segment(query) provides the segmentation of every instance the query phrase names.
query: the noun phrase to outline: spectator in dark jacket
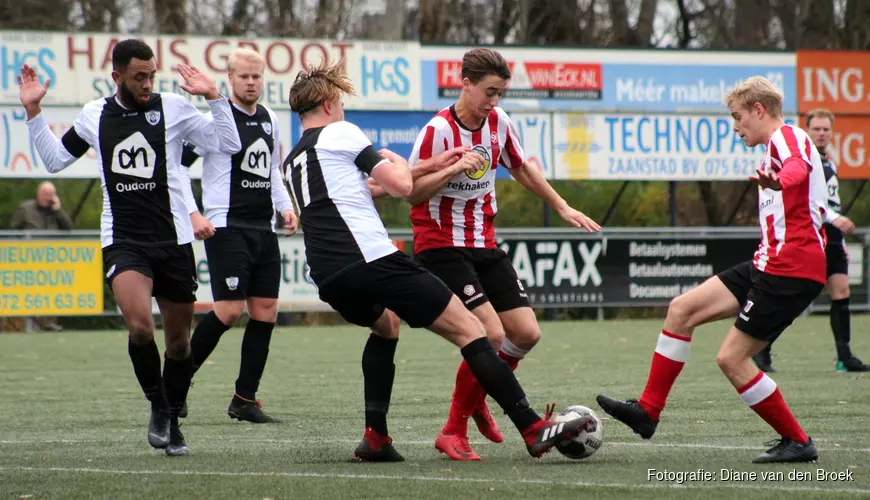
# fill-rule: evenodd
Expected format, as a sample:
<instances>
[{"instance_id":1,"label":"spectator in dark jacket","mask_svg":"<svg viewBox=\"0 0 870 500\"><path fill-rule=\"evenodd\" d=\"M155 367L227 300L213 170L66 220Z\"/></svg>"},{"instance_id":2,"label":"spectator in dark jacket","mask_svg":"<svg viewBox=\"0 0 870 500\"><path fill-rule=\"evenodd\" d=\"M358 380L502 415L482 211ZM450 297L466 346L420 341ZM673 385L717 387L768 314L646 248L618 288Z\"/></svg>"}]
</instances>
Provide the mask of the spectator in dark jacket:
<instances>
[{"instance_id":1,"label":"spectator in dark jacket","mask_svg":"<svg viewBox=\"0 0 870 500\"><path fill-rule=\"evenodd\" d=\"M43 182L38 186L36 199L23 202L15 211L10 225L11 229L26 230L67 230L72 228L72 221L62 207L54 185L50 182Z\"/></svg>"}]
</instances>

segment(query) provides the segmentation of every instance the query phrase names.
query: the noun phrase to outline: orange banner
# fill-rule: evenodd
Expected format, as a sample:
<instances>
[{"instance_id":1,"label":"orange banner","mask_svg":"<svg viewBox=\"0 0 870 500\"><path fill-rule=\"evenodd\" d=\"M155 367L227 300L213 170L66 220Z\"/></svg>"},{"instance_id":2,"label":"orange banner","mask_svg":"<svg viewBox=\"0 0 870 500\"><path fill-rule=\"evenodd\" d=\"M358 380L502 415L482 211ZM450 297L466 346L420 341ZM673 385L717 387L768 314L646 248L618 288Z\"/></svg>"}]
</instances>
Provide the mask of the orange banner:
<instances>
[{"instance_id":1,"label":"orange banner","mask_svg":"<svg viewBox=\"0 0 870 500\"><path fill-rule=\"evenodd\" d=\"M870 117L854 117L840 116L835 119L831 143L827 149L827 157L837 165L839 179L870 179L870 157L867 150L870 137ZM804 127L805 117L801 117L801 126Z\"/></svg>"},{"instance_id":2,"label":"orange banner","mask_svg":"<svg viewBox=\"0 0 870 500\"><path fill-rule=\"evenodd\" d=\"M800 113L805 113L816 107L826 107L836 114L870 115L870 52L844 51L797 51L797 62L798 105Z\"/></svg>"}]
</instances>

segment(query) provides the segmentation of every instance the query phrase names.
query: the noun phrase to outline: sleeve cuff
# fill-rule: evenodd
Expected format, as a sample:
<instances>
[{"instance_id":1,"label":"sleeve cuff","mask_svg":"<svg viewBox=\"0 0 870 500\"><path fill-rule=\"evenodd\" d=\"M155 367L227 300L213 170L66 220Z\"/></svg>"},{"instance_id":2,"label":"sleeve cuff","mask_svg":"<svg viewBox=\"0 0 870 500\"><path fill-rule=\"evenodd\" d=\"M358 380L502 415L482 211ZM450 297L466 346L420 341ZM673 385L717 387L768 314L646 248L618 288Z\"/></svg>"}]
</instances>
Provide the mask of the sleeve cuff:
<instances>
[{"instance_id":1,"label":"sleeve cuff","mask_svg":"<svg viewBox=\"0 0 870 500\"><path fill-rule=\"evenodd\" d=\"M48 125L43 112L40 112L39 114L30 120L26 121L27 126L31 129L41 129Z\"/></svg>"}]
</instances>

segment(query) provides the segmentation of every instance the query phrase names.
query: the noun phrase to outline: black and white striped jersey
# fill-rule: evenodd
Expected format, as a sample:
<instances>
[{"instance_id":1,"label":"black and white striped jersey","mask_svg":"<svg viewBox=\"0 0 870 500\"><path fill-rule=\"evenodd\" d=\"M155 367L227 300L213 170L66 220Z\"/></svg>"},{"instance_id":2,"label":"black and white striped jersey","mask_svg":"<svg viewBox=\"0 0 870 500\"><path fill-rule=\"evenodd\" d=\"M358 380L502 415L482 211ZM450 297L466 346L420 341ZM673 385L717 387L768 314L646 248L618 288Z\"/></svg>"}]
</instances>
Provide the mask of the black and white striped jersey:
<instances>
[{"instance_id":1,"label":"black and white striped jersey","mask_svg":"<svg viewBox=\"0 0 870 500\"><path fill-rule=\"evenodd\" d=\"M238 153L231 155L215 151L202 154L203 163L202 184L205 215L216 228L231 227L274 231L275 213L294 209L284 182L281 167L278 121L276 114L269 108L258 104L255 114L251 115L233 104L232 113L241 142L241 148ZM183 166L190 167L200 155L198 145L187 141L181 158Z\"/></svg>"},{"instance_id":2,"label":"black and white striped jersey","mask_svg":"<svg viewBox=\"0 0 870 500\"><path fill-rule=\"evenodd\" d=\"M43 113L28 122L30 133L39 155L49 172L58 172L73 163L92 147L96 152L100 171L103 199L101 226L101 241L103 247L122 242L153 246L186 244L195 239L189 215L198 209L192 191L188 169L180 165L184 139L189 139L206 148L234 153L240 149L240 142L228 101L223 99L208 102L215 119L207 118L183 97L173 93L154 93L148 103L137 109L126 109L115 96L96 100L86 104L71 127L60 140L51 132Z\"/></svg>"},{"instance_id":3,"label":"black and white striped jersey","mask_svg":"<svg viewBox=\"0 0 870 500\"><path fill-rule=\"evenodd\" d=\"M300 212L300 221L306 249L306 256L311 278L317 286L322 286L339 273L357 264L370 262L398 251L390 239L374 204L366 179L373 169L386 161L356 125L342 121L322 127L306 129L284 162L285 176Z\"/></svg>"},{"instance_id":4,"label":"black and white striped jersey","mask_svg":"<svg viewBox=\"0 0 870 500\"><path fill-rule=\"evenodd\" d=\"M825 228L828 241L828 245L845 245L845 239L843 233L837 227L832 224L835 219L841 216L841 209L837 166L828 159L826 155L822 152L822 163L825 175L828 195L828 206L825 215L825 220L826 224Z\"/></svg>"}]
</instances>

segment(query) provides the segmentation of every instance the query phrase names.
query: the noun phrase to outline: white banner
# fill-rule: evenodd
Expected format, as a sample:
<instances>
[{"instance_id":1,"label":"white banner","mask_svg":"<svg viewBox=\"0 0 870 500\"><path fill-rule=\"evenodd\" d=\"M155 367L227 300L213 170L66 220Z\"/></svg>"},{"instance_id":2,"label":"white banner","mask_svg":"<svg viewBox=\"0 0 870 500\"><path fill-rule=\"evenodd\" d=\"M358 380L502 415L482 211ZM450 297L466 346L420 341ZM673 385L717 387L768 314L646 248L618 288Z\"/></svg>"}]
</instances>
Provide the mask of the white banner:
<instances>
[{"instance_id":1,"label":"white banner","mask_svg":"<svg viewBox=\"0 0 870 500\"><path fill-rule=\"evenodd\" d=\"M318 291L308 277L308 268L305 256L305 249L302 237L287 237L279 236L279 242L281 253L281 280L279 294L279 311L332 311L331 307L319 299ZM210 310L214 301L211 290L209 270L204 243L198 240L193 243L196 264L197 278L199 286L196 296L198 310Z\"/></svg>"},{"instance_id":2,"label":"white banner","mask_svg":"<svg viewBox=\"0 0 870 500\"><path fill-rule=\"evenodd\" d=\"M763 147L748 148L733 130L733 120L726 115L604 114L568 114L552 115L553 179L641 180L746 180L761 163L764 153ZM795 123L794 117L790 117L785 121Z\"/></svg>"},{"instance_id":3,"label":"white banner","mask_svg":"<svg viewBox=\"0 0 870 500\"><path fill-rule=\"evenodd\" d=\"M0 178L50 178L54 177L71 178L100 178L99 167L94 150L90 149L85 155L67 168L55 175L46 171L31 140L26 121L26 114L20 106L0 106ZM60 138L71 127L79 111L79 107L44 107L43 111L53 132ZM279 123L280 154L282 159L292 148L290 111L279 109L276 113ZM191 177L199 179L202 172L202 161L198 160L191 168Z\"/></svg>"},{"instance_id":4,"label":"white banner","mask_svg":"<svg viewBox=\"0 0 870 500\"><path fill-rule=\"evenodd\" d=\"M289 109L289 91L298 72L309 65L318 65L325 58L335 62L345 57L347 70L358 94L347 101L348 109L416 109L420 107L419 44L398 42L279 39L245 39L234 37L217 37L152 35L141 37L154 50L158 72L154 90L158 92L175 92L187 96L178 86L183 82L174 68L178 63L191 64L213 77L223 95L230 95L227 77L227 58L235 47L247 46L261 52L266 62L265 86L262 102L275 109ZM50 79L52 83L43 104L49 105L77 105L115 94L115 84L111 77L113 47L118 41L130 37L117 34L73 34L53 32L0 31L0 104L19 104L16 76L24 63L33 66L42 79ZM202 98L191 98L197 105L206 106Z\"/></svg>"}]
</instances>

